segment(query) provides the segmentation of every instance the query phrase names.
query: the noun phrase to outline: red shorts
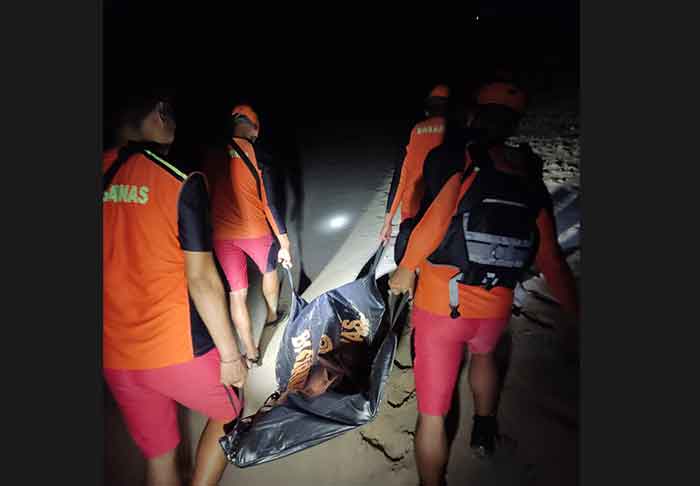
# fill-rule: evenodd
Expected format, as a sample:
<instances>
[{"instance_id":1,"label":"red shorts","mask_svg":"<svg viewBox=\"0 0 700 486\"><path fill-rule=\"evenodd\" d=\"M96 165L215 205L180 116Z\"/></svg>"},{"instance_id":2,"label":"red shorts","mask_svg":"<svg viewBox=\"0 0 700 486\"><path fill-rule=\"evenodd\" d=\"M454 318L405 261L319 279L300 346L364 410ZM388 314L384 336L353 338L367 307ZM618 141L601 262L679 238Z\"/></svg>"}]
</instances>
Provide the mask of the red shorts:
<instances>
[{"instance_id":1,"label":"red shorts","mask_svg":"<svg viewBox=\"0 0 700 486\"><path fill-rule=\"evenodd\" d=\"M214 240L213 245L216 256L221 265L232 292L248 288L248 282L246 262L246 254L252 259L262 273L268 273L276 269L279 245L275 237L270 234L259 238Z\"/></svg>"},{"instance_id":2,"label":"red shorts","mask_svg":"<svg viewBox=\"0 0 700 486\"><path fill-rule=\"evenodd\" d=\"M453 319L448 316L439 316L414 306L411 318L414 331L414 345L415 349L414 372L419 413L436 416L445 415L449 410L457 378L464 354L466 344L471 354L486 354L492 352L510 319L478 318L461 318Z\"/></svg>"},{"instance_id":3,"label":"red shorts","mask_svg":"<svg viewBox=\"0 0 700 486\"><path fill-rule=\"evenodd\" d=\"M138 447L148 459L162 455L174 449L180 441L180 434L177 417L177 402L190 409L201 413L209 418L226 422L232 421L237 415L230 402L224 387L220 382L219 352L215 348L205 354L185 363L150 370L131 370L103 369L104 377L121 411L130 434ZM235 393L230 392L236 406L236 410L240 410L240 403Z\"/></svg>"}]
</instances>

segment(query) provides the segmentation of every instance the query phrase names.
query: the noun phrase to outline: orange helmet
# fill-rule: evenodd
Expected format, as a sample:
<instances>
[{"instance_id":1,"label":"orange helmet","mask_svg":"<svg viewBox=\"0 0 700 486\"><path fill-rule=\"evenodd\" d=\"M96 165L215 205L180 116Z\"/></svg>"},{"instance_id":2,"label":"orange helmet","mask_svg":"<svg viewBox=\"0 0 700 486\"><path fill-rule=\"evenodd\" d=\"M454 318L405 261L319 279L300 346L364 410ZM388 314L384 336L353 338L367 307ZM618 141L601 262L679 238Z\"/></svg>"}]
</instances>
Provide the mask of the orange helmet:
<instances>
[{"instance_id":1,"label":"orange helmet","mask_svg":"<svg viewBox=\"0 0 700 486\"><path fill-rule=\"evenodd\" d=\"M477 94L476 101L478 105L495 104L505 106L520 114L524 113L526 105L526 96L523 91L512 83L500 82L495 82L484 85L480 88Z\"/></svg>"},{"instance_id":2,"label":"orange helmet","mask_svg":"<svg viewBox=\"0 0 700 486\"><path fill-rule=\"evenodd\" d=\"M435 98L433 97L442 98L448 98L449 96L449 88L448 86L443 84L438 84L440 85L437 85L433 88L428 96L428 98Z\"/></svg>"},{"instance_id":3,"label":"orange helmet","mask_svg":"<svg viewBox=\"0 0 700 486\"><path fill-rule=\"evenodd\" d=\"M259 122L258 117L254 110L248 105L242 104L244 105L238 105L233 108L231 115L235 118L242 116L251 122L257 128L259 128Z\"/></svg>"}]
</instances>

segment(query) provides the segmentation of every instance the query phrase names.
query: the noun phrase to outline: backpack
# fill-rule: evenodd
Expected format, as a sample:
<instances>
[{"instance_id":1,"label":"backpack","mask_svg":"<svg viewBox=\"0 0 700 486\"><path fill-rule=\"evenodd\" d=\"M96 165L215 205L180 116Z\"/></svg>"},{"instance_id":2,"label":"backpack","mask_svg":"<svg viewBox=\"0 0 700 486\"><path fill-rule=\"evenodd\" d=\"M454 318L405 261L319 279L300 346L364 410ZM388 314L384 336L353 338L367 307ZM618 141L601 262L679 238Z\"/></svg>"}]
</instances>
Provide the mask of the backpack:
<instances>
[{"instance_id":1,"label":"backpack","mask_svg":"<svg viewBox=\"0 0 700 486\"><path fill-rule=\"evenodd\" d=\"M449 283L451 318L459 317L459 291L457 284L480 286L488 290L497 286L513 289L533 263L539 244L539 234L536 221L540 211L546 204L548 193L542 180L541 161L526 144L521 144L516 150L525 156L525 174L512 174L497 170L486 148L471 142L467 147L471 164L462 171L462 183L475 171L474 181L460 201L442 241L438 247L427 259L431 264L455 266L458 270ZM414 220L403 223L396 243L401 245L399 261L412 231L432 201L424 201L420 212ZM463 157L464 152L444 146L435 150L444 156Z\"/></svg>"},{"instance_id":2,"label":"backpack","mask_svg":"<svg viewBox=\"0 0 700 486\"><path fill-rule=\"evenodd\" d=\"M453 266L460 270L450 281L450 297L451 317L458 318L458 284L484 287L487 291L497 286L514 289L534 260L539 243L539 236L536 223L537 216L545 203L543 196L546 192L540 173L528 169L527 175L511 174L497 170L486 149L473 143L467 147L472 163L462 172L462 182L476 171L473 182L460 201L440 246L427 258L432 264Z\"/></svg>"}]
</instances>

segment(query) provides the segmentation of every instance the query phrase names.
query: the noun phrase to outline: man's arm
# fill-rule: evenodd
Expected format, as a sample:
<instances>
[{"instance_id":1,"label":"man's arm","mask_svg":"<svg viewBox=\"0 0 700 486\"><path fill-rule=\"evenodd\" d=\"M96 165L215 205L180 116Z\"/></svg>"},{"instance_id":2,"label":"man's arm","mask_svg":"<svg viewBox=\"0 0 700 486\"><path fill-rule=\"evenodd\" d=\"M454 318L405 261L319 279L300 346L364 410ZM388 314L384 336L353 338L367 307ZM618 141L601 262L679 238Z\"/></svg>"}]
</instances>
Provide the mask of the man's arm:
<instances>
[{"instance_id":1,"label":"man's arm","mask_svg":"<svg viewBox=\"0 0 700 486\"><path fill-rule=\"evenodd\" d=\"M410 236L403 259L399 265L409 270L414 270L432 253L438 248L446 233L458 204L461 199L468 190L476 177L478 171L474 171L462 182L462 172L453 174L444 185L416 226Z\"/></svg>"},{"instance_id":2,"label":"man's arm","mask_svg":"<svg viewBox=\"0 0 700 486\"><path fill-rule=\"evenodd\" d=\"M451 218L457 203L460 190L460 174L455 174L445 185L443 189L436 198L411 233L403 257L389 281L390 290L395 294L402 293L407 291L412 294L415 280L415 271L422 261L437 249L449 226Z\"/></svg>"},{"instance_id":3,"label":"man's arm","mask_svg":"<svg viewBox=\"0 0 700 486\"><path fill-rule=\"evenodd\" d=\"M212 338L221 356L221 361L228 361L241 357L236 340L230 325L229 316L224 288L215 265L212 252L197 252L185 251L185 265L187 282L190 295Z\"/></svg>"},{"instance_id":4,"label":"man's arm","mask_svg":"<svg viewBox=\"0 0 700 486\"><path fill-rule=\"evenodd\" d=\"M263 204L267 219L269 220L274 231L278 236L287 234L287 230L283 214L280 213L274 201L274 194L281 189L275 186L271 173L272 167L261 165L260 170L262 182L262 190Z\"/></svg>"},{"instance_id":5,"label":"man's arm","mask_svg":"<svg viewBox=\"0 0 700 486\"><path fill-rule=\"evenodd\" d=\"M387 201L386 213L393 215L397 210L400 203L403 190L405 183L405 172L404 168L406 165L406 160L408 153L407 149L405 149L397 164L395 165Z\"/></svg>"},{"instance_id":6,"label":"man's arm","mask_svg":"<svg viewBox=\"0 0 700 486\"><path fill-rule=\"evenodd\" d=\"M388 196L384 223L380 232L380 239L387 242L390 238L392 221L401 202L405 188L406 174L406 160L410 151L410 147L414 132L412 130L408 144L405 148L402 155L395 166Z\"/></svg>"},{"instance_id":7,"label":"man's arm","mask_svg":"<svg viewBox=\"0 0 700 486\"><path fill-rule=\"evenodd\" d=\"M455 173L449 178L423 215L411 234L408 241L404 255L396 271L390 279L389 284L394 293L412 291L416 268L432 253L439 247L448 229L454 213L460 200L468 190L476 177L478 171L474 171L462 182L462 172Z\"/></svg>"},{"instance_id":8,"label":"man's arm","mask_svg":"<svg viewBox=\"0 0 700 486\"><path fill-rule=\"evenodd\" d=\"M543 208L538 215L537 224L540 236L540 242L536 258L536 265L541 271L554 296L566 311L577 317L579 312L578 298L574 276L568 264L558 243L553 216L547 208Z\"/></svg>"},{"instance_id":9,"label":"man's arm","mask_svg":"<svg viewBox=\"0 0 700 486\"><path fill-rule=\"evenodd\" d=\"M221 382L226 385L243 386L247 375L247 368L243 362L230 322L224 289L215 264L212 249L212 241L208 199L205 176L198 172L185 181L178 203L178 237L185 256L185 271L189 293L197 311L204 322L220 355L221 363Z\"/></svg>"},{"instance_id":10,"label":"man's arm","mask_svg":"<svg viewBox=\"0 0 700 486\"><path fill-rule=\"evenodd\" d=\"M290 249L290 243L283 215L280 214L275 204L271 202L269 195L273 195L275 190L274 184L270 175L270 169L266 167L262 167L260 171L262 182L261 186L262 198L262 202L265 214L280 244L280 249L278 253L278 260L287 268L291 268L292 264Z\"/></svg>"}]
</instances>

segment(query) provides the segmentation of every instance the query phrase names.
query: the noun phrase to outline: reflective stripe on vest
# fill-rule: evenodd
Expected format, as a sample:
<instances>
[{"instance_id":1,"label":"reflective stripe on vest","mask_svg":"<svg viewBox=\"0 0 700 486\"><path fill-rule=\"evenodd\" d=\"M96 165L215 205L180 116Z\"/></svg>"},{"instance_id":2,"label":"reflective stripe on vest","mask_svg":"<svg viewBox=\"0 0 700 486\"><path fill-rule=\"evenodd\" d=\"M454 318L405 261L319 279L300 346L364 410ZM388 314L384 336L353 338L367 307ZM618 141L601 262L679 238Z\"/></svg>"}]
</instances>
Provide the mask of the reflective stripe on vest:
<instances>
[{"instance_id":1,"label":"reflective stripe on vest","mask_svg":"<svg viewBox=\"0 0 700 486\"><path fill-rule=\"evenodd\" d=\"M144 152L159 162L167 167L175 173L184 179L187 179L187 175L165 160L158 156L147 148Z\"/></svg>"}]
</instances>

